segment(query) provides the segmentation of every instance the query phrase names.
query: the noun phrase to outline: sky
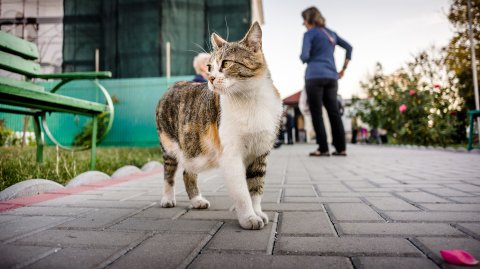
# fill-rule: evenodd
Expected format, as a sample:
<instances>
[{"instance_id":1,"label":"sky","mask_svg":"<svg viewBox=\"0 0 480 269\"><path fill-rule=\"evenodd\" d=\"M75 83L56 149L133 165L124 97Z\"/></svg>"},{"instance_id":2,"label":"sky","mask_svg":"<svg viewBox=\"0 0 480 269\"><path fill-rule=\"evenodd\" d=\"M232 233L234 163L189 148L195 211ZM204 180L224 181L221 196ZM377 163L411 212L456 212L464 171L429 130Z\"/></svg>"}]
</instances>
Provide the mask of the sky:
<instances>
[{"instance_id":1,"label":"sky","mask_svg":"<svg viewBox=\"0 0 480 269\"><path fill-rule=\"evenodd\" d=\"M301 51L303 35L306 30L302 23L301 11L311 6L316 6L326 19L327 27L334 31L353 46L352 59L343 77L339 82L339 93L344 98L350 98L352 94L361 96L363 92L360 86L360 81L365 81L372 72L377 62L381 63L386 73L393 72L401 67L420 51L434 46L439 48L447 45L453 34L453 28L447 18L447 14L450 4L450 0L340 0L336 1L316 0L263 0L264 18L266 23L262 25L263 35L263 50L275 85L281 93L282 97L286 97L296 92L304 87L304 73L306 65L302 64L299 58ZM338 70L342 67L345 56L345 50L337 45L335 53L335 58Z\"/></svg>"}]
</instances>

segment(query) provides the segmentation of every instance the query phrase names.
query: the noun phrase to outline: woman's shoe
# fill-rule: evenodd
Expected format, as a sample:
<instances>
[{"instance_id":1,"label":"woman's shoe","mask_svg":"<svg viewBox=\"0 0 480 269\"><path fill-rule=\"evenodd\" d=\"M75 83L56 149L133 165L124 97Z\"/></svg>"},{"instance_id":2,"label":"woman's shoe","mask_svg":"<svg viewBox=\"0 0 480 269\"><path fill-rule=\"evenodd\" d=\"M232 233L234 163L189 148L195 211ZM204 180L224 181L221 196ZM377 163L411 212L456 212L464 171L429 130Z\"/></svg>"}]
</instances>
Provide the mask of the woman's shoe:
<instances>
[{"instance_id":1,"label":"woman's shoe","mask_svg":"<svg viewBox=\"0 0 480 269\"><path fill-rule=\"evenodd\" d=\"M331 154L327 151L325 152L321 152L317 150L315 151L310 153L309 156L320 157L329 157L330 155Z\"/></svg>"},{"instance_id":2,"label":"woman's shoe","mask_svg":"<svg viewBox=\"0 0 480 269\"><path fill-rule=\"evenodd\" d=\"M346 151L344 151L338 152L336 151L331 154L334 156L347 156L347 155Z\"/></svg>"}]
</instances>

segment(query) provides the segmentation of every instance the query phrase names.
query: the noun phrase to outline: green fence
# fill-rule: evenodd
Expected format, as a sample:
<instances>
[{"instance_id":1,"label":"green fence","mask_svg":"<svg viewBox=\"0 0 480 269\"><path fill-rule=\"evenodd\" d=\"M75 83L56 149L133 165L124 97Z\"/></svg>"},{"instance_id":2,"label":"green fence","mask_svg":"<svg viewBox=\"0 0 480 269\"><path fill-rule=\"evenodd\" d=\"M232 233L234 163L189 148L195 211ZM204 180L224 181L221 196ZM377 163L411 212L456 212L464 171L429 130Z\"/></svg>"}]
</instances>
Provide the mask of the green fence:
<instances>
[{"instance_id":1,"label":"green fence","mask_svg":"<svg viewBox=\"0 0 480 269\"><path fill-rule=\"evenodd\" d=\"M190 80L193 76L172 77L169 81L165 77L154 78L116 79L101 80L100 82L108 91L114 100L115 114L114 122L111 130L101 144L101 146L155 146L159 144L156 131L155 118L155 109L159 99L166 91L170 85L177 81L184 80ZM73 141L74 136L81 132L89 119L88 117L59 113L53 113L47 116L47 122L52 133L59 142L66 145L70 145ZM58 93L70 96L98 102L105 102L104 98L91 81L76 81L68 84L61 88ZM4 120L7 127L19 132L23 129L24 116L0 112L0 119ZM47 88L51 88L55 83L49 82L44 84ZM33 128L30 121L29 130L33 131ZM48 139L47 143L52 144Z\"/></svg>"}]
</instances>

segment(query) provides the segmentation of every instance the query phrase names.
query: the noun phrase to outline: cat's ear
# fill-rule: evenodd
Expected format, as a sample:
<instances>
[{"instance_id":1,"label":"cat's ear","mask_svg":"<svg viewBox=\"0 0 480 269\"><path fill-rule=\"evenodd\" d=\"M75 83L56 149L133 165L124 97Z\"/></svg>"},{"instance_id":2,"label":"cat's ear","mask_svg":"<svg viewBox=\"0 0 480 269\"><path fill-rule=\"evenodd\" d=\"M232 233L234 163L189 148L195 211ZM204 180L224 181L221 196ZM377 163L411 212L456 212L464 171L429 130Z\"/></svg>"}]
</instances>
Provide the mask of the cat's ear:
<instances>
[{"instance_id":1,"label":"cat's ear","mask_svg":"<svg viewBox=\"0 0 480 269\"><path fill-rule=\"evenodd\" d=\"M240 42L244 44L255 52L262 49L262 31L260 26L258 22L255 22L250 28L243 39Z\"/></svg>"},{"instance_id":2,"label":"cat's ear","mask_svg":"<svg viewBox=\"0 0 480 269\"><path fill-rule=\"evenodd\" d=\"M214 32L211 36L211 43L214 49L215 49L219 48L223 46L223 44L227 43L228 42L215 33Z\"/></svg>"}]
</instances>

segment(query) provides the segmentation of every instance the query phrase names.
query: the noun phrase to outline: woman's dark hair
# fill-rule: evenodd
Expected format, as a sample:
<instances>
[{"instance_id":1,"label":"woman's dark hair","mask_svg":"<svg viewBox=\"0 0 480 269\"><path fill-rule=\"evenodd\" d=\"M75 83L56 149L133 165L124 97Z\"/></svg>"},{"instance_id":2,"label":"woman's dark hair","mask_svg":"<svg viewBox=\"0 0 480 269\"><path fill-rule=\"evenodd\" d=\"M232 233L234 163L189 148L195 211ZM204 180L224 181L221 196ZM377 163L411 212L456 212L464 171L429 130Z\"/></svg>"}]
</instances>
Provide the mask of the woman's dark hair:
<instances>
[{"instance_id":1,"label":"woman's dark hair","mask_svg":"<svg viewBox=\"0 0 480 269\"><path fill-rule=\"evenodd\" d=\"M305 21L310 24L316 27L325 27L325 19L321 14L319 10L315 7L309 7L302 12L302 16Z\"/></svg>"}]
</instances>

